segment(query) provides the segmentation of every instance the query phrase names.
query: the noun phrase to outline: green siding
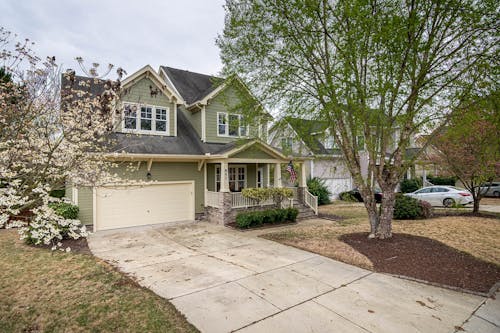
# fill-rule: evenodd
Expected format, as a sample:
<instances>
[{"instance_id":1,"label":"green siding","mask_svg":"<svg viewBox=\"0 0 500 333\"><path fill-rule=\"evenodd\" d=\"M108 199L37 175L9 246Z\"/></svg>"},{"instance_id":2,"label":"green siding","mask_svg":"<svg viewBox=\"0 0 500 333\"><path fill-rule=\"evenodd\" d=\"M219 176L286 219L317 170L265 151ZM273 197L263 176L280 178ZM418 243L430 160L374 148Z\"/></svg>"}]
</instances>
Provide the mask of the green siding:
<instances>
[{"instance_id":1,"label":"green siding","mask_svg":"<svg viewBox=\"0 0 500 333\"><path fill-rule=\"evenodd\" d=\"M215 191L215 168L216 164L212 164L207 164L207 189L210 191Z\"/></svg>"},{"instance_id":2,"label":"green siding","mask_svg":"<svg viewBox=\"0 0 500 333\"><path fill-rule=\"evenodd\" d=\"M150 86L154 90L159 89L155 83L151 79L147 78L142 78L127 89L125 90L125 94L122 99L127 102L144 104L167 107L169 110L169 119L170 135L174 137L175 131L175 125L176 127L174 112L175 114L175 106L169 100L161 91L157 94L152 96Z\"/></svg>"},{"instance_id":3,"label":"green siding","mask_svg":"<svg viewBox=\"0 0 500 333\"><path fill-rule=\"evenodd\" d=\"M93 192L91 187L79 187L78 190L78 200L79 212L78 217L82 224L89 225L93 225Z\"/></svg>"},{"instance_id":4,"label":"green siding","mask_svg":"<svg viewBox=\"0 0 500 333\"><path fill-rule=\"evenodd\" d=\"M65 193L64 197L70 200L71 201L73 201L73 196L72 185L70 181L66 181L65 184Z\"/></svg>"},{"instance_id":5,"label":"green siding","mask_svg":"<svg viewBox=\"0 0 500 333\"><path fill-rule=\"evenodd\" d=\"M247 187L250 188L255 188L256 186L256 165L254 164L247 164L247 176L246 174L247 180Z\"/></svg>"},{"instance_id":6,"label":"green siding","mask_svg":"<svg viewBox=\"0 0 500 333\"><path fill-rule=\"evenodd\" d=\"M277 157L268 154L257 147L256 146L252 146L229 157L234 158L242 158L261 159L274 159Z\"/></svg>"},{"instance_id":7,"label":"green siding","mask_svg":"<svg viewBox=\"0 0 500 333\"><path fill-rule=\"evenodd\" d=\"M204 170L198 171L198 163L179 163L153 162L151 168L151 180L156 181L189 181L194 180L195 194L195 213L201 213L204 211ZM130 163L124 163L119 166L115 172L124 179L143 181L147 181L147 162L142 162L138 170L137 167L137 161L131 165L135 168L130 168Z\"/></svg>"},{"instance_id":8,"label":"green siding","mask_svg":"<svg viewBox=\"0 0 500 333\"><path fill-rule=\"evenodd\" d=\"M206 142L215 143L228 143L240 139L237 137L232 137L218 136L217 115L218 112L224 112L232 114L241 114L241 110L238 110L239 98L234 88L232 87L228 87L211 100L206 107ZM249 135L253 137L258 137L258 131L257 126L250 125L249 131ZM255 121L251 121L251 123L258 123Z\"/></svg>"}]
</instances>

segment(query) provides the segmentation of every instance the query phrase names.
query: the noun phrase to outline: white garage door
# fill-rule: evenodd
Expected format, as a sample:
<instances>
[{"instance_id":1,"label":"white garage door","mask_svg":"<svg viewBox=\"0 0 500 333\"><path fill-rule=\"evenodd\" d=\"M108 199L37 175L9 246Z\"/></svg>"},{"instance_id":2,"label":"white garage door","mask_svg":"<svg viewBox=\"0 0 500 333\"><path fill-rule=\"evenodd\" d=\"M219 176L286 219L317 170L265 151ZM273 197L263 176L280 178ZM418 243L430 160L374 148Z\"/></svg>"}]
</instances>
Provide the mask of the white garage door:
<instances>
[{"instance_id":1,"label":"white garage door","mask_svg":"<svg viewBox=\"0 0 500 333\"><path fill-rule=\"evenodd\" d=\"M352 189L352 185L351 178L327 178L329 179L325 179L325 186L326 184L331 193L331 198L337 199L339 194L342 192L347 191Z\"/></svg>"},{"instance_id":2,"label":"white garage door","mask_svg":"<svg viewBox=\"0 0 500 333\"><path fill-rule=\"evenodd\" d=\"M134 185L112 186L100 187L96 189L95 206L95 231L152 224L194 220L194 182L173 182L171 183L161 183L142 185Z\"/></svg>"}]
</instances>

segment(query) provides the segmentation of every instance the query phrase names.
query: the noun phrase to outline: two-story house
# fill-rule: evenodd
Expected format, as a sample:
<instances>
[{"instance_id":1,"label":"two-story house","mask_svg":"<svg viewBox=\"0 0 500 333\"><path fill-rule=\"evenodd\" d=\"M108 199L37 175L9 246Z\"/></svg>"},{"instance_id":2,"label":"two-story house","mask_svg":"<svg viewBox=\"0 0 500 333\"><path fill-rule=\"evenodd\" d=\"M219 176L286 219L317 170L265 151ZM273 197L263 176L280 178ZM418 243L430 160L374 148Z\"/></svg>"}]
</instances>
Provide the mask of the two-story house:
<instances>
[{"instance_id":1,"label":"two-story house","mask_svg":"<svg viewBox=\"0 0 500 333\"><path fill-rule=\"evenodd\" d=\"M239 107L243 92L246 98L255 99L242 81L236 76L225 79L162 66L156 72L151 66L146 66L123 80L119 115L115 132L110 137L112 144L105 157L116 163L116 171L121 177L120 184L111 184L95 187L68 186L67 195L80 209L80 218L84 224L93 225L94 230L101 230L142 225L194 220L198 216L205 214L209 220L219 223L228 223L234 220L236 210L252 205L240 195L242 189L252 187L281 186L281 165L289 162L291 158L266 143L268 122L272 117L260 106L259 111L250 120ZM63 78L63 89L78 87L80 81L89 78L77 77L71 81ZM299 174L298 200L303 201L305 193L305 175ZM102 83L92 80L91 92L97 94L102 90ZM294 159L299 163L304 163L302 159Z\"/></svg>"},{"instance_id":2,"label":"two-story house","mask_svg":"<svg viewBox=\"0 0 500 333\"><path fill-rule=\"evenodd\" d=\"M290 117L284 117L276 122L270 129L268 141L271 146L278 147L285 153L290 153L296 156L310 157L304 162L305 173L308 178L312 178L317 177L323 180L330 191L332 199L338 198L339 193L350 190L354 187L353 181L348 169L344 162L341 152L329 130L327 122ZM361 159L361 167L363 175L366 176L368 167L368 154L364 151L363 138L361 135L358 140L360 144L359 151Z\"/></svg>"}]
</instances>

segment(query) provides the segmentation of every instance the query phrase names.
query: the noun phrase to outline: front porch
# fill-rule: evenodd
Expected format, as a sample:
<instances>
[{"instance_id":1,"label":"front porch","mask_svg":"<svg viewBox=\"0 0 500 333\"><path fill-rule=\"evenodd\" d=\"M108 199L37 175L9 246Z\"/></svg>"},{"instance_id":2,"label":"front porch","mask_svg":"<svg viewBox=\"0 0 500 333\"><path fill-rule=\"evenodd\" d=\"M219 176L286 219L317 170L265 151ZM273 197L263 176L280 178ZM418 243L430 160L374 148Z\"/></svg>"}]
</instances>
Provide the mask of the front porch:
<instances>
[{"instance_id":1,"label":"front porch","mask_svg":"<svg viewBox=\"0 0 500 333\"><path fill-rule=\"evenodd\" d=\"M255 210L271 209L276 204L270 199L257 204L252 200L243 196L241 192L244 188L267 188L272 187L276 188L287 187L293 190L293 198L282 203L282 207L307 206L317 215L317 198L307 191L306 178L306 172L302 160L295 163L298 167L296 171L297 175L298 187L292 186L282 176L282 167L287 165L290 161L282 160L264 160L239 159L228 158L220 161L210 162L205 165L206 178L205 191L205 209L208 220L220 224L233 223L237 214L248 209Z\"/></svg>"}]
</instances>

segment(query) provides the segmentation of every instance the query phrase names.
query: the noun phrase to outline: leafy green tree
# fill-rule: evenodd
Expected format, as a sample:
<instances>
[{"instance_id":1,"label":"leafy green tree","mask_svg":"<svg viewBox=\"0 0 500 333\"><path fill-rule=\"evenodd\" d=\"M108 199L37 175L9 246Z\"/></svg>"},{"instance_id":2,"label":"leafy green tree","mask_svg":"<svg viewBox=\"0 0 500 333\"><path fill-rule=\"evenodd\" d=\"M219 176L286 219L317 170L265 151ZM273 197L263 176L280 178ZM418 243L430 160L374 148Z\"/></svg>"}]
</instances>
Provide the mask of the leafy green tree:
<instances>
[{"instance_id":1,"label":"leafy green tree","mask_svg":"<svg viewBox=\"0 0 500 333\"><path fill-rule=\"evenodd\" d=\"M477 82L497 82L498 65L497 4L493 1L457 0L444 1L434 0L381 1L359 0L226 0L225 30L217 39L226 71L239 74L269 107L278 109L287 115L326 121L330 130L361 193L368 213L371 227L370 237L387 238L392 236L391 224L395 199L394 190L403 175L419 154L410 159L405 159L405 153L416 133L443 126L452 110L474 89L488 90L488 86ZM382 189L384 198L378 210L375 202L373 190L376 184ZM362 176L362 155L369 156L368 177ZM358 148L361 144L364 140L362 152Z\"/></svg>"}]
</instances>

